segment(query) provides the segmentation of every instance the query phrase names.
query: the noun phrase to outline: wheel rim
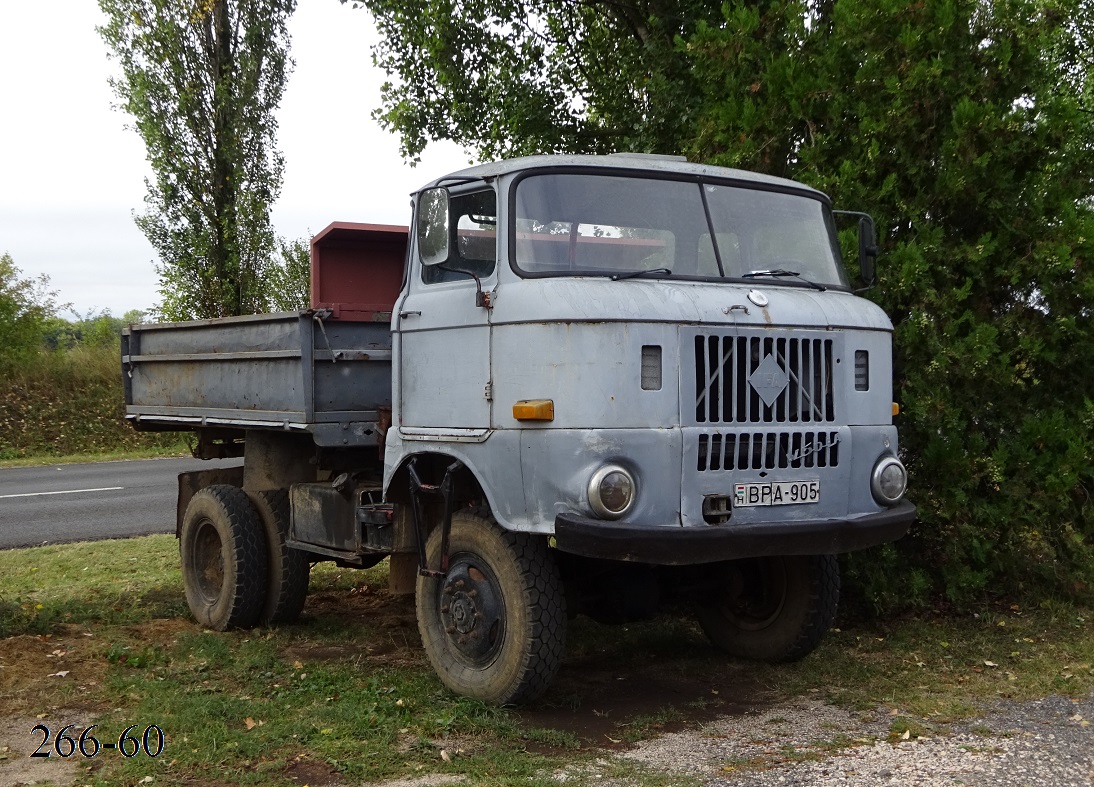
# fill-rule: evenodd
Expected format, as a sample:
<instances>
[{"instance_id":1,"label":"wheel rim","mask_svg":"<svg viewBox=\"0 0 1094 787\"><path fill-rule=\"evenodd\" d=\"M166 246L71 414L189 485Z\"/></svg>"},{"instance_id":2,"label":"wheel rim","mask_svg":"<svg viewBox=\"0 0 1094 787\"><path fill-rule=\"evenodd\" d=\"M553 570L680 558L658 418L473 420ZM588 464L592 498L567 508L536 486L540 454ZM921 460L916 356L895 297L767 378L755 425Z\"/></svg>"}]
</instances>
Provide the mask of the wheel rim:
<instances>
[{"instance_id":1,"label":"wheel rim","mask_svg":"<svg viewBox=\"0 0 1094 787\"><path fill-rule=\"evenodd\" d=\"M459 660L471 667L482 667L490 663L496 656L504 639L505 627L505 606L498 582L489 567L475 556L463 554L452 557L448 573L441 583L439 605L440 619L449 647Z\"/></svg>"},{"instance_id":2,"label":"wheel rim","mask_svg":"<svg viewBox=\"0 0 1094 787\"><path fill-rule=\"evenodd\" d=\"M198 526L193 542L192 553L193 559L192 564L197 569L196 586L203 600L210 605L216 603L222 592L224 577L223 545L219 532L210 520L203 520Z\"/></svg>"},{"instance_id":3,"label":"wheel rim","mask_svg":"<svg viewBox=\"0 0 1094 787\"><path fill-rule=\"evenodd\" d=\"M786 598L787 580L786 568L782 559L770 559L750 560L739 569L732 582L730 591L720 606L724 615L742 630L759 631L773 624L782 613Z\"/></svg>"}]
</instances>

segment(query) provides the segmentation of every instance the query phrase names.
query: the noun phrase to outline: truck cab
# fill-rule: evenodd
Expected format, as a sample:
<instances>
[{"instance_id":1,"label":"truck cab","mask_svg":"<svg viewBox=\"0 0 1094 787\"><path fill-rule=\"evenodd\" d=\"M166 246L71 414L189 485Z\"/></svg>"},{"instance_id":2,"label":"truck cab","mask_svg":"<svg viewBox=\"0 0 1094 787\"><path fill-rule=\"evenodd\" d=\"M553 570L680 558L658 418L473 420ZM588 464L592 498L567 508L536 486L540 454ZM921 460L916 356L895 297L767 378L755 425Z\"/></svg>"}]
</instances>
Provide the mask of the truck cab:
<instances>
[{"instance_id":1,"label":"truck cab","mask_svg":"<svg viewBox=\"0 0 1094 787\"><path fill-rule=\"evenodd\" d=\"M904 478L892 416L891 323L879 307L853 294L840 254L827 197L792 181L669 160L623 156L520 159L475 167L437 181L419 193L406 277L392 320L394 371L393 427L386 440L385 489L399 483L408 457L434 452L459 460L478 481L495 520L507 530L552 535L559 549L597 557L673 563L781 554L833 553L889 541L905 532L914 508L903 500Z\"/></svg>"}]
</instances>

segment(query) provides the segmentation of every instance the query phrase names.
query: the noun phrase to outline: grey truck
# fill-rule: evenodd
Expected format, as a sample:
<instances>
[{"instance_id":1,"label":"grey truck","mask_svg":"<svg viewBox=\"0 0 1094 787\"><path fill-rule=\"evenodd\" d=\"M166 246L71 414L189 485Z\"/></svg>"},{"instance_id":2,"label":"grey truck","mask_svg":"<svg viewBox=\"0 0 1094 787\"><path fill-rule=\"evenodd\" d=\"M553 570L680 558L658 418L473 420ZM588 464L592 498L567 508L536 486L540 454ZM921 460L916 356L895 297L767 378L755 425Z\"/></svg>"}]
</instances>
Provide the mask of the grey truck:
<instances>
[{"instance_id":1,"label":"grey truck","mask_svg":"<svg viewBox=\"0 0 1094 787\"><path fill-rule=\"evenodd\" d=\"M423 648L441 680L456 692L503 704L530 701L547 689L563 659L567 620L578 613L613 623L649 617L663 604L689 605L711 642L732 656L773 661L797 660L814 649L834 620L839 592L837 554L900 539L913 520L893 417L891 322L878 306L856 295L838 244L836 220L858 224L858 279L874 280L874 222L863 213L840 218L825 195L797 182L672 158L625 155L539 156L479 165L439 178L414 194L411 227L334 223L312 240L312 309L290 313L128 327L121 347L128 419L141 430L192 430L199 457L242 457L241 466L186 473L179 478L177 526L186 596L195 619L213 629L293 622L304 605L311 563L328 560L362 569L389 558L391 591L414 594Z\"/></svg>"}]
</instances>

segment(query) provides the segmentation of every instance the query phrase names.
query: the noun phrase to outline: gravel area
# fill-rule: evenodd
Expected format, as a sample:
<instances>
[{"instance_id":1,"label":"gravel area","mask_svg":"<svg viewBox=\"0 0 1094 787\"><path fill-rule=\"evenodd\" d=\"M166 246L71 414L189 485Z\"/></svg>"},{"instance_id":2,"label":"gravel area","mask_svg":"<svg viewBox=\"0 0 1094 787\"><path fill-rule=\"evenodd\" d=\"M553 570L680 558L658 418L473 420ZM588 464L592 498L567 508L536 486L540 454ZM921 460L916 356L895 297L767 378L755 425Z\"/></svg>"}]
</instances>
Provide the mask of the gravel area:
<instances>
[{"instance_id":1,"label":"gravel area","mask_svg":"<svg viewBox=\"0 0 1094 787\"><path fill-rule=\"evenodd\" d=\"M664 773L682 776L708 787L762 787L780 785L962 785L994 787L1094 785L1094 694L1081 698L1054 696L1027 702L998 701L978 718L957 724L938 725L911 719L932 731L918 738L909 730L906 738L890 735L893 720L903 717L897 709L881 708L869 713L857 714L818 702L797 701L714 721L697 730L672 733L644 743L618 757Z\"/></svg>"}]
</instances>

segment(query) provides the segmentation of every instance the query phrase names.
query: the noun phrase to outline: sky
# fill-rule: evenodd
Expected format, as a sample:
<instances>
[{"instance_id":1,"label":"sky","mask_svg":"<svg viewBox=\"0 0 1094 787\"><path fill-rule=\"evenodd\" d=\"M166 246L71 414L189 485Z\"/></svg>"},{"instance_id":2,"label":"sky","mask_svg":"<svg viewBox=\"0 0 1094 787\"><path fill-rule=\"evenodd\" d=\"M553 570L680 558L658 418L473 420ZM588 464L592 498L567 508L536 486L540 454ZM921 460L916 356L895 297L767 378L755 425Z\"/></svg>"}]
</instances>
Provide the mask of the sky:
<instances>
[{"instance_id":1,"label":"sky","mask_svg":"<svg viewBox=\"0 0 1094 787\"><path fill-rule=\"evenodd\" d=\"M95 28L104 21L95 0L56 0L52 3L0 0L0 254L9 253L25 279L47 274L60 302L72 304L66 319L107 310L117 317L132 309L146 310L158 301L154 251L133 222L133 213L144 211L145 179L150 173L142 142L124 112L112 108L116 100L107 81L117 70ZM271 214L276 233L288 239L310 237L333 221L409 224L409 193L436 177L467 166L473 158L452 143L432 143L413 169L400 158L398 137L381 129L370 115L379 105L384 74L371 64L370 48L377 36L367 12L332 0L301 0L289 24L295 66L278 112L278 147L286 158L283 188Z\"/></svg>"}]
</instances>

